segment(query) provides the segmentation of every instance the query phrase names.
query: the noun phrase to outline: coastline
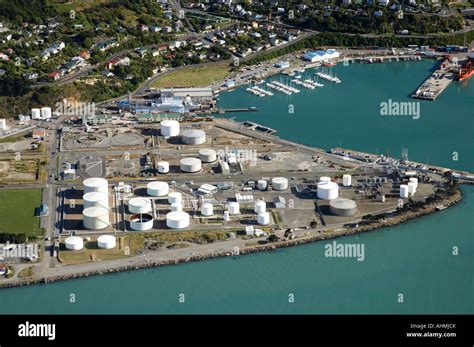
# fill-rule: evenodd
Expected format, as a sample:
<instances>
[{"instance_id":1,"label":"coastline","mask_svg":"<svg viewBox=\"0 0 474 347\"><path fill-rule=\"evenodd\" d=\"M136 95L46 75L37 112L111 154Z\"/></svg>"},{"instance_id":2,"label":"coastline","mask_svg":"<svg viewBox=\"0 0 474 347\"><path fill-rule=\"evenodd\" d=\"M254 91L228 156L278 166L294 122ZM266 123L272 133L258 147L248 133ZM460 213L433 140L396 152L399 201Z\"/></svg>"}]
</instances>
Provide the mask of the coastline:
<instances>
[{"instance_id":1,"label":"coastline","mask_svg":"<svg viewBox=\"0 0 474 347\"><path fill-rule=\"evenodd\" d=\"M458 186L453 194L439 201L433 202L423 206L415 211L407 211L390 219L378 221L356 228L333 233L329 235L321 233L316 235L296 239L281 241L255 246L250 246L239 249L239 254L238 256L296 246L308 243L315 242L353 235L376 230L387 227L392 227L433 213L438 212L437 208L441 203L448 208L453 206L462 200L462 192ZM188 257L162 261L144 261L138 264L114 267L105 270L100 270L74 273L76 274L42 277L44 278L17 280L5 283L0 283L0 289L26 286L40 284L47 284L51 282L63 281L101 275L165 266L224 257L233 255L227 251L202 254Z\"/></svg>"}]
</instances>

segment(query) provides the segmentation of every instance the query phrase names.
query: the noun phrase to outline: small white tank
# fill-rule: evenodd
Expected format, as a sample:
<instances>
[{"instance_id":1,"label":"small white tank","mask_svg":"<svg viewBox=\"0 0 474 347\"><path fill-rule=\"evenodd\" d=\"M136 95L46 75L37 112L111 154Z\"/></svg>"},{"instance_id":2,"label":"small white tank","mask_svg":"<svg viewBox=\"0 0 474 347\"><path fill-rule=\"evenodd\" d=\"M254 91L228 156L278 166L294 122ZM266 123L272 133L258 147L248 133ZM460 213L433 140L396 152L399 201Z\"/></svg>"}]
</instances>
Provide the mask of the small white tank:
<instances>
[{"instance_id":1,"label":"small white tank","mask_svg":"<svg viewBox=\"0 0 474 347\"><path fill-rule=\"evenodd\" d=\"M417 188L418 184L418 178L414 177L410 177L412 178L409 178L409 182L415 183L415 188Z\"/></svg>"},{"instance_id":2,"label":"small white tank","mask_svg":"<svg viewBox=\"0 0 474 347\"><path fill-rule=\"evenodd\" d=\"M259 225L266 225L270 224L270 214L267 212L261 212L263 213L259 213L257 217L257 221Z\"/></svg>"},{"instance_id":3,"label":"small white tank","mask_svg":"<svg viewBox=\"0 0 474 347\"><path fill-rule=\"evenodd\" d=\"M345 174L343 176L343 185L344 187L348 187L351 186L351 175Z\"/></svg>"},{"instance_id":4,"label":"small white tank","mask_svg":"<svg viewBox=\"0 0 474 347\"><path fill-rule=\"evenodd\" d=\"M331 178L327 176L323 176L319 178L321 179L319 180L322 184L323 181L324 183L331 182Z\"/></svg>"},{"instance_id":5,"label":"small white tank","mask_svg":"<svg viewBox=\"0 0 474 347\"><path fill-rule=\"evenodd\" d=\"M212 216L214 212L213 211L213 205L210 203L203 203L201 207L201 214L204 216Z\"/></svg>"},{"instance_id":6,"label":"small white tank","mask_svg":"<svg viewBox=\"0 0 474 347\"><path fill-rule=\"evenodd\" d=\"M200 150L199 151L199 158L202 162L207 163L211 163L216 161L217 159L217 154L215 150L211 149L202 149Z\"/></svg>"},{"instance_id":7,"label":"small white tank","mask_svg":"<svg viewBox=\"0 0 474 347\"><path fill-rule=\"evenodd\" d=\"M254 205L254 212L258 214L261 213L266 212L266 202L262 200L257 200Z\"/></svg>"},{"instance_id":8,"label":"small white tank","mask_svg":"<svg viewBox=\"0 0 474 347\"><path fill-rule=\"evenodd\" d=\"M189 158L184 158L180 160L180 167L181 171L188 173L192 173L200 171L202 168L202 163L200 159L191 157L187 157Z\"/></svg>"},{"instance_id":9,"label":"small white tank","mask_svg":"<svg viewBox=\"0 0 474 347\"><path fill-rule=\"evenodd\" d=\"M268 184L266 180L265 180L262 179L257 181L257 186L258 190L259 190L263 191L267 189L267 186Z\"/></svg>"},{"instance_id":10,"label":"small white tank","mask_svg":"<svg viewBox=\"0 0 474 347\"><path fill-rule=\"evenodd\" d=\"M224 221L229 221L230 219L230 215L229 211L224 211Z\"/></svg>"},{"instance_id":11,"label":"small white tank","mask_svg":"<svg viewBox=\"0 0 474 347\"><path fill-rule=\"evenodd\" d=\"M339 189L338 185L334 182L328 181L330 182L322 182L318 183L317 188L317 197L321 199L330 200L337 198Z\"/></svg>"},{"instance_id":12,"label":"small white tank","mask_svg":"<svg viewBox=\"0 0 474 347\"><path fill-rule=\"evenodd\" d=\"M161 161L157 163L157 167L158 173L164 174L169 173L169 162L165 161Z\"/></svg>"},{"instance_id":13,"label":"small white tank","mask_svg":"<svg viewBox=\"0 0 474 347\"><path fill-rule=\"evenodd\" d=\"M171 204L171 211L182 211L182 206L181 202L175 202Z\"/></svg>"},{"instance_id":14,"label":"small white tank","mask_svg":"<svg viewBox=\"0 0 474 347\"><path fill-rule=\"evenodd\" d=\"M235 215L240 213L240 206L238 202L229 202L228 207L228 211L231 215Z\"/></svg>"},{"instance_id":15,"label":"small white tank","mask_svg":"<svg viewBox=\"0 0 474 347\"><path fill-rule=\"evenodd\" d=\"M172 192L168 194L168 201L170 204L177 203L181 203L182 201L182 194L178 192Z\"/></svg>"},{"instance_id":16,"label":"small white tank","mask_svg":"<svg viewBox=\"0 0 474 347\"><path fill-rule=\"evenodd\" d=\"M408 190L409 194L414 195L416 192L416 183L412 182L409 182L407 186L408 186Z\"/></svg>"},{"instance_id":17,"label":"small white tank","mask_svg":"<svg viewBox=\"0 0 474 347\"><path fill-rule=\"evenodd\" d=\"M401 186L400 184L400 197L403 198L408 198L409 191L408 190L408 185L406 185L402 184Z\"/></svg>"},{"instance_id":18,"label":"small white tank","mask_svg":"<svg viewBox=\"0 0 474 347\"><path fill-rule=\"evenodd\" d=\"M283 177L276 177L272 178L272 189L278 191L282 191L288 189L288 179Z\"/></svg>"},{"instance_id":19,"label":"small white tank","mask_svg":"<svg viewBox=\"0 0 474 347\"><path fill-rule=\"evenodd\" d=\"M45 120L48 119L49 119L53 116L52 115L51 107L42 107L41 110L41 118Z\"/></svg>"},{"instance_id":20,"label":"small white tank","mask_svg":"<svg viewBox=\"0 0 474 347\"><path fill-rule=\"evenodd\" d=\"M169 187L168 183L159 181L155 181L147 184L147 194L151 196L159 197L168 195L169 191Z\"/></svg>"},{"instance_id":21,"label":"small white tank","mask_svg":"<svg viewBox=\"0 0 474 347\"><path fill-rule=\"evenodd\" d=\"M41 119L41 110L38 108L32 108L31 111L31 115L33 120Z\"/></svg>"},{"instance_id":22,"label":"small white tank","mask_svg":"<svg viewBox=\"0 0 474 347\"><path fill-rule=\"evenodd\" d=\"M116 239L114 236L110 235L102 235L97 238L97 244L99 248L104 249L111 249L116 247Z\"/></svg>"},{"instance_id":23,"label":"small white tank","mask_svg":"<svg viewBox=\"0 0 474 347\"><path fill-rule=\"evenodd\" d=\"M82 238L77 236L72 236L65 239L65 245L66 249L71 250L79 250L83 249L84 243Z\"/></svg>"}]
</instances>

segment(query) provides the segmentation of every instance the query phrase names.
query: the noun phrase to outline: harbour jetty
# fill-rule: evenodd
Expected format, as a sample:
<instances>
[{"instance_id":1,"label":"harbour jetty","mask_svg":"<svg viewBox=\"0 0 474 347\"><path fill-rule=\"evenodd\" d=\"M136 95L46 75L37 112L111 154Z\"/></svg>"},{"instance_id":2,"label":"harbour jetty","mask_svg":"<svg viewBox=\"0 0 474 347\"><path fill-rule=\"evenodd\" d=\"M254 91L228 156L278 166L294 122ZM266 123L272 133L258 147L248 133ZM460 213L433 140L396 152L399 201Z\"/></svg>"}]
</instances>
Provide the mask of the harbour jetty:
<instances>
[{"instance_id":1,"label":"harbour jetty","mask_svg":"<svg viewBox=\"0 0 474 347\"><path fill-rule=\"evenodd\" d=\"M412 94L412 98L422 99L434 101L446 89L455 78L454 69L458 66L446 58L437 70L433 72L431 76Z\"/></svg>"}]
</instances>

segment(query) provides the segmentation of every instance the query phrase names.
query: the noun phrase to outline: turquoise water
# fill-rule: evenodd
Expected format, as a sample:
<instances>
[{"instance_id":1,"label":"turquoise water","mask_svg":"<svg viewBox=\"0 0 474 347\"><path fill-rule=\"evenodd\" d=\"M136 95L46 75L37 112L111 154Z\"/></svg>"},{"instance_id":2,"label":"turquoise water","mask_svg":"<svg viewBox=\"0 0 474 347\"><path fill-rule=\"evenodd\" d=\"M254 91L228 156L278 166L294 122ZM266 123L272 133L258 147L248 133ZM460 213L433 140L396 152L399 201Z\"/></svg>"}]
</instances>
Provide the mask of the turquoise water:
<instances>
[{"instance_id":1,"label":"turquoise water","mask_svg":"<svg viewBox=\"0 0 474 347\"><path fill-rule=\"evenodd\" d=\"M362 243L365 247L365 260L360 262L352 258L325 258L325 241L266 253L151 269L29 287L0 290L0 313L474 313L474 245L472 212L474 204L474 186L463 186L465 199L453 208L396 227L336 240L342 243ZM422 103L420 120L401 117L383 118L379 113L379 103L391 98L395 101L410 101L407 97L422 81L433 66L432 62L339 66L336 73L344 82L339 85L329 85L321 90L304 92L291 97L275 95L271 98L256 98L241 90L221 95L221 106L258 106L259 112L243 114L237 118L253 120L278 129L280 136L300 142L325 148L339 145L364 150L400 154L403 147L408 147L410 158L453 167L474 171L472 132L474 128L473 120L474 80L466 86L453 85L434 103ZM288 104L295 105L295 114L288 115ZM452 161L452 151L459 152L459 162ZM70 294L76 294L76 304L69 303ZM186 301L180 304L177 297L182 292ZM289 293L294 294L295 303L288 303ZM404 303L397 302L399 293L404 295ZM453 256L453 247L458 247L459 255Z\"/></svg>"}]
</instances>

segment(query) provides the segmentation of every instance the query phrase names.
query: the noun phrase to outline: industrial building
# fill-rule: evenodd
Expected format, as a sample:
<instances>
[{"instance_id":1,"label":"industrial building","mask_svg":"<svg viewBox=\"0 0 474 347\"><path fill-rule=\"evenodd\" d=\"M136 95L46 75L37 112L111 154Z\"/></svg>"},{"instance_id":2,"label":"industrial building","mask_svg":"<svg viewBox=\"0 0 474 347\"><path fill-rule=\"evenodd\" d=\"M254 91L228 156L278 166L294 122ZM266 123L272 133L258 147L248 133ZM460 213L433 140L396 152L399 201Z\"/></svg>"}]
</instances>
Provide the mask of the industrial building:
<instances>
[{"instance_id":1,"label":"industrial building","mask_svg":"<svg viewBox=\"0 0 474 347\"><path fill-rule=\"evenodd\" d=\"M312 63L317 62L328 62L331 60L336 59L340 57L340 52L337 51L333 49L330 49L326 50L307 51L303 56L303 59L312 62Z\"/></svg>"}]
</instances>

